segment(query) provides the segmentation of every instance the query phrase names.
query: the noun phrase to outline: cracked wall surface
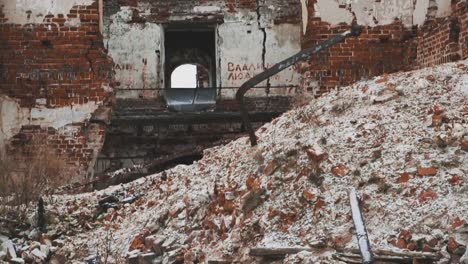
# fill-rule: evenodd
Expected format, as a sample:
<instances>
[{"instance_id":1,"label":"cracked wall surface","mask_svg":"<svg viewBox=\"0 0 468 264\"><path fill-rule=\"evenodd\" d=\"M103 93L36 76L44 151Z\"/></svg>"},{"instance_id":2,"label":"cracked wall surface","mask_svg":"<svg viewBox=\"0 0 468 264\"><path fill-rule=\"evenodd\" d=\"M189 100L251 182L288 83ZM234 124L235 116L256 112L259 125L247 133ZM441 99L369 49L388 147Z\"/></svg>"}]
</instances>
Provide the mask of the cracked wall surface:
<instances>
[{"instance_id":1,"label":"cracked wall surface","mask_svg":"<svg viewBox=\"0 0 468 264\"><path fill-rule=\"evenodd\" d=\"M202 2L196 1L183 2L171 1L140 1L105 1L105 42L115 63L116 79L118 83L118 89L147 88L159 89L165 86L164 76L160 73L166 70L164 63L164 27L177 23L194 26L198 24L210 25L214 28L216 36L216 78L217 87L238 87L244 82L267 67L300 51L301 32L300 3L296 1L261 0L241 1L206 1ZM296 69L289 69L270 80L266 81L259 86L292 85L299 85L300 79ZM126 98L146 96L158 96L159 93L122 91L117 95L122 98ZM226 89L219 93L220 99L232 99L236 89ZM262 96L270 92L269 88L249 93L249 96ZM145 66L139 56L156 63L150 67ZM137 40L147 44L133 44L130 39ZM145 45L137 50L134 45ZM151 80L148 76L156 77Z\"/></svg>"},{"instance_id":2,"label":"cracked wall surface","mask_svg":"<svg viewBox=\"0 0 468 264\"><path fill-rule=\"evenodd\" d=\"M0 6L0 147L3 152L9 148L16 149L39 135L47 135L45 144L51 145L65 157L69 166L82 176L92 175L92 166L103 143L115 90L119 98L156 99L164 110L162 89L166 86L165 73L167 69L164 44L165 30L172 27L200 28L209 27L215 36L216 83L218 87L233 87L218 91L218 111L237 111L239 106L232 100L237 88L250 78L283 59L332 37L348 29L353 20L364 26L361 37L349 39L294 66L260 84L266 87L248 92L248 110L261 111L286 110L290 105L290 97L295 94L295 89L273 87L299 86L317 96L337 87L385 73L428 66L468 57L468 13L466 0L227 0L172 1L168 0L105 0L103 8L103 30L101 36L98 0L73 0L65 1L1 0Z\"/></svg>"}]
</instances>

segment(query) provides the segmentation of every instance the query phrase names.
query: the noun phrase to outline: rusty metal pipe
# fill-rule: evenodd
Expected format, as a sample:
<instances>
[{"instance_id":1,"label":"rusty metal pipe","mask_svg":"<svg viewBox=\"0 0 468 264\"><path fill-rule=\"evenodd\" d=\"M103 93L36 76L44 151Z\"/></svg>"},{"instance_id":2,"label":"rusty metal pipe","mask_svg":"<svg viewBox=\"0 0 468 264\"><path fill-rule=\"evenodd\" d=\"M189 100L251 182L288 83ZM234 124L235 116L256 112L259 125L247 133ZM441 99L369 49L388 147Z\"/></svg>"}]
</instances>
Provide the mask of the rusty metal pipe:
<instances>
[{"instance_id":1,"label":"rusty metal pipe","mask_svg":"<svg viewBox=\"0 0 468 264\"><path fill-rule=\"evenodd\" d=\"M308 58L313 54L317 53L332 46L345 40L346 38L354 36L359 36L361 32L361 27L355 23L351 29L332 38L314 47L303 50L296 54L276 64L272 67L262 72L245 82L239 89L236 94L236 99L239 103L241 115L244 125L248 132L252 146L257 145L257 139L249 118L248 112L246 107L244 104L244 96L247 91L256 85L289 67L301 60L304 60Z\"/></svg>"}]
</instances>

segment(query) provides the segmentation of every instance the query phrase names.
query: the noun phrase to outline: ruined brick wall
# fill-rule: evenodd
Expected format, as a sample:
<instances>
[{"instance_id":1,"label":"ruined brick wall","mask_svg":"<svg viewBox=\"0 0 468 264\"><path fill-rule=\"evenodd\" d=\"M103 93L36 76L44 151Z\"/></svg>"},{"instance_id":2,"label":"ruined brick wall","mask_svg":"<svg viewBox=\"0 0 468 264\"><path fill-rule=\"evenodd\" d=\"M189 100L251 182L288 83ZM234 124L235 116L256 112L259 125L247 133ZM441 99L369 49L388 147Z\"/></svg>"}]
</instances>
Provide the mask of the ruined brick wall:
<instances>
[{"instance_id":1,"label":"ruined brick wall","mask_svg":"<svg viewBox=\"0 0 468 264\"><path fill-rule=\"evenodd\" d=\"M468 39L467 34L468 30L467 17L468 11L467 2L462 0L458 0L456 1L452 1L452 15L445 17L431 17L430 13L428 14L428 18L424 24L419 28L417 40L417 52L416 67L422 67L431 66L454 61L467 57L466 52Z\"/></svg>"},{"instance_id":2,"label":"ruined brick wall","mask_svg":"<svg viewBox=\"0 0 468 264\"><path fill-rule=\"evenodd\" d=\"M3 130L8 129L8 133L0 138L9 143L10 150L16 150L39 135L47 135L45 143L62 155L77 176L84 176L90 172L89 168L99 147L103 142L103 133L108 117L102 113L107 111L112 93L110 86L112 78L112 61L106 54L99 29L98 1L80 0L83 4L66 8L67 3L55 3L48 1L41 3L46 10L50 7L67 12L49 13L29 7L26 2L20 3L15 0L6 0L0 7L0 104L4 109L1 118L8 121L2 123ZM93 114L97 123L90 123Z\"/></svg>"},{"instance_id":3,"label":"ruined brick wall","mask_svg":"<svg viewBox=\"0 0 468 264\"><path fill-rule=\"evenodd\" d=\"M417 1L403 8L404 4L410 1L396 1L392 8L392 3L384 3L380 1L362 0L362 7L355 2L348 5L340 1L309 0L307 5L308 13L306 32L302 39L302 47L306 49L349 29L353 20L364 26L362 34L357 38L349 38L345 42L313 56L302 68L303 76L303 85L317 96L326 92L335 87L349 84L358 80L368 78L385 73L419 68L458 60L467 57L468 30L467 21L468 12L466 0L443 0ZM368 10L364 7L372 5L374 9ZM395 10L395 14L390 13Z\"/></svg>"},{"instance_id":4,"label":"ruined brick wall","mask_svg":"<svg viewBox=\"0 0 468 264\"><path fill-rule=\"evenodd\" d=\"M452 17L457 19L458 27L458 32L454 32L454 34L458 33L459 49L459 54L462 59L468 58L468 0L454 0L452 3L452 8L453 12Z\"/></svg>"},{"instance_id":5,"label":"ruined brick wall","mask_svg":"<svg viewBox=\"0 0 468 264\"><path fill-rule=\"evenodd\" d=\"M303 67L303 86L317 96L326 92L333 88L346 85L361 79L396 71L406 68L405 61L414 56L415 50L411 48L410 42L413 32L411 28L405 27L400 20L387 25L375 26L363 26L362 34L356 38L349 38L343 43L334 46L329 49L312 56ZM307 30L302 41L304 49L311 47L351 28L346 22L339 25L332 25L316 15L315 5L309 1L308 10L309 16L307 24Z\"/></svg>"},{"instance_id":6,"label":"ruined brick wall","mask_svg":"<svg viewBox=\"0 0 468 264\"><path fill-rule=\"evenodd\" d=\"M200 1L141 1L110 0L104 2L104 39L110 55L114 60L118 98L155 98L161 93L138 92L134 89L164 89L169 87L170 70L181 61L171 62L175 57L191 57L193 56L178 56L190 48L199 52L200 47L176 47L172 45L166 46L169 41L169 35L176 27L179 34L186 34L187 39L197 38L196 31L203 27L213 38L214 45L205 45L203 51L204 59L208 54L211 67L209 71L216 74L216 87L238 87L245 81L264 70L265 68L300 51L301 23L301 6L299 0L274 0L222 1L218 0ZM271 86L300 85L300 76L295 70L289 69L269 81ZM234 94L228 90L219 92L220 97L232 99ZM197 41L183 41L188 46L206 37L199 35ZM257 94L249 94L249 96L264 96L265 90ZM267 81L261 85L267 86Z\"/></svg>"}]
</instances>

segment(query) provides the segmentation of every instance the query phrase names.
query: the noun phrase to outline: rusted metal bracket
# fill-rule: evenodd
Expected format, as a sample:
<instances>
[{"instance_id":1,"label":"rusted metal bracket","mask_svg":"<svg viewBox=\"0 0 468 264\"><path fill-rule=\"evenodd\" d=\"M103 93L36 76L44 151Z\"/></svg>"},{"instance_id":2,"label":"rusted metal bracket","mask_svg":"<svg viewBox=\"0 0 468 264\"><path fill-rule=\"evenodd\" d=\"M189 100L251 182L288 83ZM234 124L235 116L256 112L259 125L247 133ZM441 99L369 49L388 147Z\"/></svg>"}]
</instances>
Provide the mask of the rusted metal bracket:
<instances>
[{"instance_id":1,"label":"rusted metal bracket","mask_svg":"<svg viewBox=\"0 0 468 264\"><path fill-rule=\"evenodd\" d=\"M276 64L272 67L255 76L244 83L239 89L236 94L236 100L238 101L243 122L245 127L249 134L251 145L253 146L257 145L257 139L254 131L252 127L246 107L244 104L244 96L247 91L256 85L289 67L301 60L304 60L308 58L313 54L317 53L332 46L345 40L346 38L354 36L359 36L361 32L361 27L355 23L351 29L328 40L314 47L300 51L300 52Z\"/></svg>"}]
</instances>

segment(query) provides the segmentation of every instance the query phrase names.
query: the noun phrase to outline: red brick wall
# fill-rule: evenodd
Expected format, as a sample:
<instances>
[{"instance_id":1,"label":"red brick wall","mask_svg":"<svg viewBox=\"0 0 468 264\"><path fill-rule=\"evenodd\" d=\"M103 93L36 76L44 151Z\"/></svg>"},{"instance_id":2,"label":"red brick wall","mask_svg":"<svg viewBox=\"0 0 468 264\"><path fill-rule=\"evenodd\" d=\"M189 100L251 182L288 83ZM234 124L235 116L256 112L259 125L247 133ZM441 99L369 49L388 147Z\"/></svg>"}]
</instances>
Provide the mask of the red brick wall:
<instances>
[{"instance_id":1,"label":"red brick wall","mask_svg":"<svg viewBox=\"0 0 468 264\"><path fill-rule=\"evenodd\" d=\"M399 22L388 25L378 26L373 28L365 27L361 35L357 38L349 38L345 42L313 56L303 68L304 86L310 90L316 91L318 96L337 86L343 86L361 79L396 71L412 69L449 62L468 57L468 3L464 0L456 0L451 2L453 13L450 17L428 19L422 27L413 29L405 27ZM314 3L309 3L309 17L307 30L302 42L302 47L306 49L349 29L349 25L332 26L315 16Z\"/></svg>"},{"instance_id":2,"label":"red brick wall","mask_svg":"<svg viewBox=\"0 0 468 264\"><path fill-rule=\"evenodd\" d=\"M468 1L464 1L460 0L455 2L454 7L455 13L458 17L460 26L459 45L461 51L461 55L463 59L464 59L468 58Z\"/></svg>"},{"instance_id":3,"label":"red brick wall","mask_svg":"<svg viewBox=\"0 0 468 264\"><path fill-rule=\"evenodd\" d=\"M424 67L455 61L467 56L466 54L468 38L467 19L468 10L466 1L459 0L452 2L452 15L444 18L429 18L419 30L417 44L417 59L416 61L417 67Z\"/></svg>"},{"instance_id":4,"label":"red brick wall","mask_svg":"<svg viewBox=\"0 0 468 264\"><path fill-rule=\"evenodd\" d=\"M78 104L83 104L94 101L106 108L112 95L107 88L111 83L113 73L112 68L112 60L107 56L99 29L98 3L88 6L74 6L68 14L46 15L42 24L29 24L21 25L10 23L0 5L0 94L6 95L17 100L21 107L34 108L39 106L48 108L71 107ZM11 150L16 150L20 146L29 142L36 137L46 136L45 144L49 145L65 158L72 171L78 176L84 176L87 172L95 151L103 144L104 124L91 124L88 119L82 122L70 124L57 130L46 126L27 126L22 128L20 133L10 141ZM67 18L78 18L81 23L77 26L67 26ZM70 131L75 131L72 137L66 135Z\"/></svg>"},{"instance_id":5,"label":"red brick wall","mask_svg":"<svg viewBox=\"0 0 468 264\"><path fill-rule=\"evenodd\" d=\"M63 169L65 173L77 177L78 180L87 173L90 168L90 165L94 159L97 151L101 148L104 141L106 127L101 124L97 124L75 123L59 129L55 129L50 127L32 126L23 126L20 132L16 136L11 139L7 150L11 152L21 153L23 146L32 143L41 143L48 147L57 154L66 165Z\"/></svg>"},{"instance_id":6,"label":"red brick wall","mask_svg":"<svg viewBox=\"0 0 468 264\"><path fill-rule=\"evenodd\" d=\"M36 99L46 99L48 107L62 106L74 104L81 104L90 101L102 101L110 95L103 88L103 84L109 84L112 77L112 64L103 47L102 37L99 32L99 19L97 3L90 6L76 6L67 14L61 14L56 16L48 15L42 24L17 25L9 23L2 12L2 21L0 25L0 80L0 92L14 98L20 99L22 106L34 107ZM65 25L66 18L79 17L82 25L75 27L70 27Z\"/></svg>"},{"instance_id":7,"label":"red brick wall","mask_svg":"<svg viewBox=\"0 0 468 264\"><path fill-rule=\"evenodd\" d=\"M406 67L404 58L408 60L413 57L415 50L409 45L412 32L410 29L406 29L401 23L395 22L394 24L374 27L375 28L364 27L362 33L359 37L347 39L344 43L338 44L329 49L311 57L303 70L304 80L304 85L310 89L319 89L316 95L324 93L337 86L341 86L346 85L361 79L396 71ZM351 28L349 25L332 26L328 23L324 22L318 17L310 16L306 33L303 38L302 47L303 49L311 47ZM309 14L315 14L314 5L309 2Z\"/></svg>"}]
</instances>

